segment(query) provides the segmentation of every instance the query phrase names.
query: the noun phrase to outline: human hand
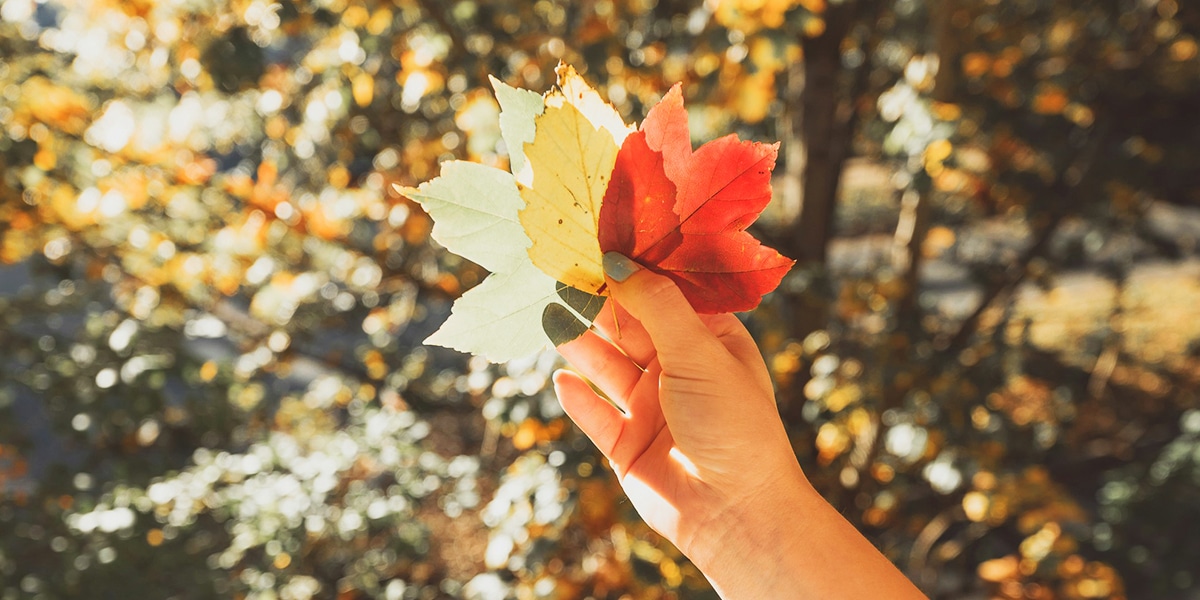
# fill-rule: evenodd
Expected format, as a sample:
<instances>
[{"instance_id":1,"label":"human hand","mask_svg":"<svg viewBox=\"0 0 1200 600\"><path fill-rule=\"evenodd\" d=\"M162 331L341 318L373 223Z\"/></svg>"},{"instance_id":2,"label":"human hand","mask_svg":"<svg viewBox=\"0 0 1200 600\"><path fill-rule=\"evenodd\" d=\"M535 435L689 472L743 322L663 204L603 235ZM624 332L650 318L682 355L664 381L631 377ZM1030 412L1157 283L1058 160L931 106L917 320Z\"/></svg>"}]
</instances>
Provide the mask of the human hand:
<instances>
[{"instance_id":1,"label":"human hand","mask_svg":"<svg viewBox=\"0 0 1200 600\"><path fill-rule=\"evenodd\" d=\"M643 519L693 560L702 561L711 553L705 542L723 540L725 529L742 526L745 512L774 511L809 487L798 465L778 413L769 374L755 342L733 314L698 315L670 279L641 268L625 257L609 253L604 259L615 309L604 308L595 325L601 334L593 331L558 348L571 364L605 393L625 414L597 395L581 376L564 370L555 374L555 387L564 409L610 461L623 488Z\"/></svg>"},{"instance_id":2,"label":"human hand","mask_svg":"<svg viewBox=\"0 0 1200 600\"><path fill-rule=\"evenodd\" d=\"M623 489L643 519L691 559L724 598L924 598L922 594L809 484L798 464L777 411L768 371L752 338L733 314L697 315L672 280L641 268L626 257L610 253L603 258L613 307L604 309L595 324L597 330L559 347L561 353L616 404L617 408L596 393L579 374L560 370L554 377L556 392L566 412L608 458Z\"/></svg>"}]
</instances>

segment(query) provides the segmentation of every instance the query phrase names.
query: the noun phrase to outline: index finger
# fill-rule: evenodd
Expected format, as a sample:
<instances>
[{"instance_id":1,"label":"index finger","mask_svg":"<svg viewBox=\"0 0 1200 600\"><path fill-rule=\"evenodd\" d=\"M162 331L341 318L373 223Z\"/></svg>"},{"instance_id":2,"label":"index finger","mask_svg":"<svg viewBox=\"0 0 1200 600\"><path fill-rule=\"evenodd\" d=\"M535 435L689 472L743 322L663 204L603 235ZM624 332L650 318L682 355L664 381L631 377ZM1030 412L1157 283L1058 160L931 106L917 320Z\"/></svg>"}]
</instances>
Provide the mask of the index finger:
<instances>
[{"instance_id":1,"label":"index finger","mask_svg":"<svg viewBox=\"0 0 1200 600\"><path fill-rule=\"evenodd\" d=\"M613 300L601 313L594 322L595 327L600 331L638 365L644 369L652 361L656 354L653 342L640 322L634 318L629 313L619 302Z\"/></svg>"},{"instance_id":2,"label":"index finger","mask_svg":"<svg viewBox=\"0 0 1200 600\"><path fill-rule=\"evenodd\" d=\"M729 355L725 348L710 331L673 281L666 277L647 270L623 255L611 252L604 255L604 263L611 294L645 329L658 352L659 361L665 372L675 372L680 368L692 370L696 365L703 364L706 358L715 358ZM711 376L711 371L696 369L699 376Z\"/></svg>"}]
</instances>

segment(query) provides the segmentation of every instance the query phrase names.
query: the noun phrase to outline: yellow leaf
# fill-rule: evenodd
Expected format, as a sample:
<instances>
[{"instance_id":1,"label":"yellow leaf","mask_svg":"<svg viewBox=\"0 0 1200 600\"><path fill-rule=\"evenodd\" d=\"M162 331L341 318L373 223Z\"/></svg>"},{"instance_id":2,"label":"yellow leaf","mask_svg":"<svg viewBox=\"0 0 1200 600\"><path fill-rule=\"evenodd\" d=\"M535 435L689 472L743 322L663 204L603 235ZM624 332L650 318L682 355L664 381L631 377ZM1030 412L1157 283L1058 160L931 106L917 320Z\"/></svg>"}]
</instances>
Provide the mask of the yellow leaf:
<instances>
[{"instance_id":1,"label":"yellow leaf","mask_svg":"<svg viewBox=\"0 0 1200 600\"><path fill-rule=\"evenodd\" d=\"M556 71L558 88L544 95L545 111L536 118L534 141L526 144L525 153L528 166L516 175L527 207L519 213L522 224L534 240L529 250L530 260L543 272L561 282L586 292L597 293L604 283L597 233L600 206L620 145L634 129L626 124L614 107L606 102L570 65L561 62Z\"/></svg>"},{"instance_id":2,"label":"yellow leaf","mask_svg":"<svg viewBox=\"0 0 1200 600\"><path fill-rule=\"evenodd\" d=\"M589 86L573 67L561 62L556 69L558 91L546 94L546 107L558 107L565 103L575 106L594 127L608 131L613 137L615 143L618 148L634 129L627 125L614 107L601 98L598 92Z\"/></svg>"},{"instance_id":3,"label":"yellow leaf","mask_svg":"<svg viewBox=\"0 0 1200 600\"><path fill-rule=\"evenodd\" d=\"M619 145L608 126L598 129L573 102L569 102L557 91L547 96L545 113L537 118L534 141L525 146L525 155L532 168L532 181L521 186L521 195L527 205L518 215L533 244L528 250L531 261L543 272L561 282L585 292L597 293L604 282L598 238L598 221L601 201L614 166ZM586 95L572 88L573 97L586 101Z\"/></svg>"}]
</instances>

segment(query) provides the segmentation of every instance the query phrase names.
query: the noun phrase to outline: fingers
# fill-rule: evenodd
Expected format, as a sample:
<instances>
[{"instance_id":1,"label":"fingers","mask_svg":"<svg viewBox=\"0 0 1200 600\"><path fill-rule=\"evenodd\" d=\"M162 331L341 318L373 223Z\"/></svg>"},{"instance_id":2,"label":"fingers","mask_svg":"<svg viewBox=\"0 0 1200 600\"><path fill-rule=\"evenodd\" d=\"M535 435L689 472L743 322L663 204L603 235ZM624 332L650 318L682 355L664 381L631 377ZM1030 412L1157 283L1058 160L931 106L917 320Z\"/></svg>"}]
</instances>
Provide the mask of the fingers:
<instances>
[{"instance_id":1,"label":"fingers","mask_svg":"<svg viewBox=\"0 0 1200 600\"><path fill-rule=\"evenodd\" d=\"M560 370L554 374L554 384L560 403L568 415L615 466L626 467L643 455L654 441L666 428L665 420L658 402L658 369L656 363L650 376L642 378L631 395L629 415L624 415L592 390L585 380L576 373Z\"/></svg>"},{"instance_id":2,"label":"fingers","mask_svg":"<svg viewBox=\"0 0 1200 600\"><path fill-rule=\"evenodd\" d=\"M769 394L773 394L773 385L761 353L755 341L738 318L732 314L725 313L713 315L700 315L701 319L726 348L737 360L748 368L761 388Z\"/></svg>"},{"instance_id":3,"label":"fingers","mask_svg":"<svg viewBox=\"0 0 1200 600\"><path fill-rule=\"evenodd\" d=\"M645 368L653 359L655 355L654 345L644 327L635 319L618 302L614 301L604 308L594 323L598 329L614 343L640 367Z\"/></svg>"},{"instance_id":4,"label":"fingers","mask_svg":"<svg viewBox=\"0 0 1200 600\"><path fill-rule=\"evenodd\" d=\"M705 325L674 283L668 278L643 268L624 256L611 252L604 255L604 263L612 295L631 316L641 322L658 353L658 358L665 371L680 369L694 370L705 358L714 358L727 352Z\"/></svg>"},{"instance_id":5,"label":"fingers","mask_svg":"<svg viewBox=\"0 0 1200 600\"><path fill-rule=\"evenodd\" d=\"M648 369L638 382L629 397L628 416L619 449L613 458L618 461L626 461L629 454L639 455L646 449L653 439L666 424L660 399L660 381L661 369L656 360L649 365Z\"/></svg>"},{"instance_id":6,"label":"fingers","mask_svg":"<svg viewBox=\"0 0 1200 600\"><path fill-rule=\"evenodd\" d=\"M597 329L639 366L644 370L654 359L656 354L652 340L640 322L632 317L619 303L614 301L602 311L594 323ZM729 312L720 314L698 314L701 321L738 361L748 366L763 363L762 356L755 341L738 318ZM763 372L762 382L767 390L771 389L770 378L766 376L765 369L754 369Z\"/></svg>"},{"instance_id":7,"label":"fingers","mask_svg":"<svg viewBox=\"0 0 1200 600\"><path fill-rule=\"evenodd\" d=\"M613 454L625 423L625 418L618 410L594 392L582 377L568 371L560 370L554 373L553 380L556 393L561 405L567 414L609 460L613 460Z\"/></svg>"},{"instance_id":8,"label":"fingers","mask_svg":"<svg viewBox=\"0 0 1200 600\"><path fill-rule=\"evenodd\" d=\"M610 343L591 331L587 331L580 337L558 347L559 352L581 373L596 384L599 388L623 409L629 409L629 397L643 370L628 357Z\"/></svg>"},{"instance_id":9,"label":"fingers","mask_svg":"<svg viewBox=\"0 0 1200 600\"><path fill-rule=\"evenodd\" d=\"M735 315L727 313L708 315L698 315L700 319L705 325L739 361L744 362L743 358L751 358L759 355L756 344L742 323ZM753 355L744 356L746 349L753 349Z\"/></svg>"},{"instance_id":10,"label":"fingers","mask_svg":"<svg viewBox=\"0 0 1200 600\"><path fill-rule=\"evenodd\" d=\"M733 356L739 362L751 369L760 388L769 393L774 389L756 342L739 319L734 314L725 313L712 315L697 315L701 321ZM596 327L644 370L656 356L654 344L644 326L636 319L618 302L614 301L602 311L595 322Z\"/></svg>"}]
</instances>

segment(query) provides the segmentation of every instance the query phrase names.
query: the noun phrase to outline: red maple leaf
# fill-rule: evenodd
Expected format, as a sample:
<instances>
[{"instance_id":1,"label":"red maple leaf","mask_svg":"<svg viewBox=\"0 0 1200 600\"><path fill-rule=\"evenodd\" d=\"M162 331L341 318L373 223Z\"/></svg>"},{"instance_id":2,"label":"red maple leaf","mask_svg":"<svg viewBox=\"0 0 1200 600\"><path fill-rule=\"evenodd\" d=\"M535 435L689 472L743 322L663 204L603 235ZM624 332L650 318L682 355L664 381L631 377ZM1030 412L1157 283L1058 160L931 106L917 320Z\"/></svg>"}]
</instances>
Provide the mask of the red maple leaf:
<instances>
[{"instance_id":1,"label":"red maple leaf","mask_svg":"<svg viewBox=\"0 0 1200 600\"><path fill-rule=\"evenodd\" d=\"M742 141L731 135L712 141L693 152L680 88L677 84L649 113L640 130L626 137L618 154L612 177L600 208L598 235L602 252L617 251L674 280L698 312L715 313L751 310L758 305L763 295L775 289L794 261L765 246L745 231L771 199L770 178L779 146Z\"/></svg>"}]
</instances>

